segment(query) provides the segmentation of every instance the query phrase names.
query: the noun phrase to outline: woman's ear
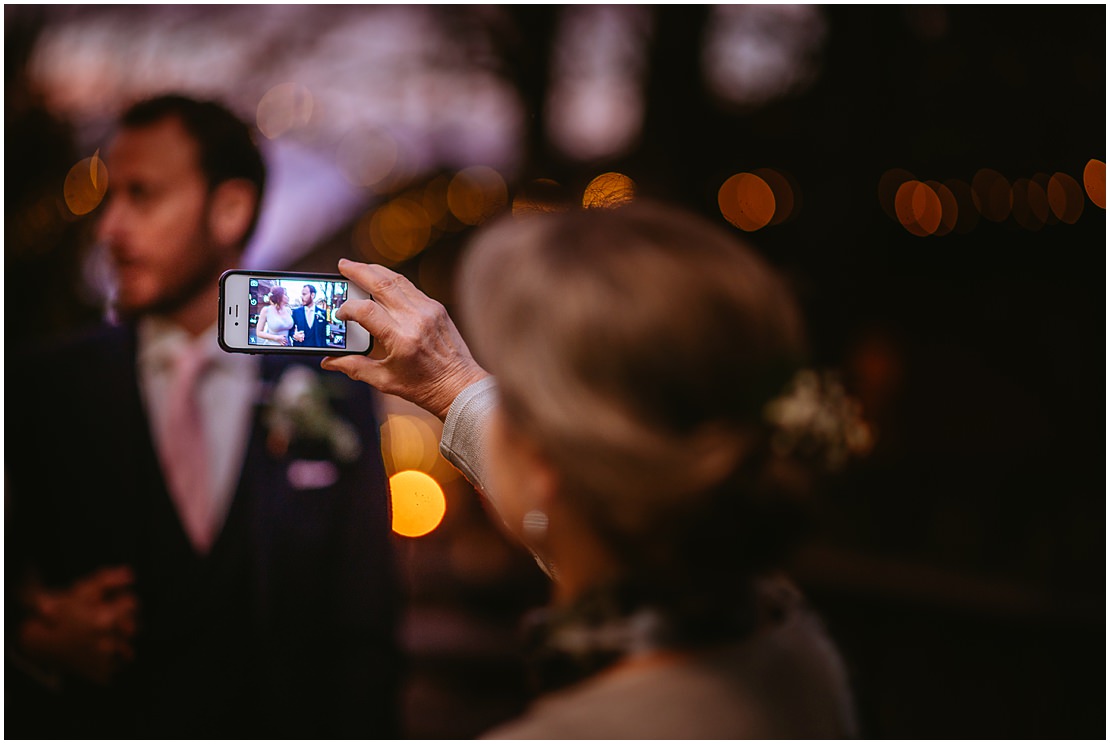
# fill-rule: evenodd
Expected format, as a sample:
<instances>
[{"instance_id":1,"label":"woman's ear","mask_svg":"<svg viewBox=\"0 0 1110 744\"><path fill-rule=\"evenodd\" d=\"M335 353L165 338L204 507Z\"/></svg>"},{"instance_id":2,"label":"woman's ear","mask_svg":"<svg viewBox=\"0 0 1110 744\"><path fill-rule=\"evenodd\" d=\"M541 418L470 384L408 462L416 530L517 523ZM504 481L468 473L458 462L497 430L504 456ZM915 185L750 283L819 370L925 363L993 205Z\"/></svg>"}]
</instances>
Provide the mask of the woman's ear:
<instances>
[{"instance_id":1,"label":"woman's ear","mask_svg":"<svg viewBox=\"0 0 1110 744\"><path fill-rule=\"evenodd\" d=\"M208 218L210 233L220 246L229 247L234 246L241 247L246 239L248 230L255 212L258 196L256 187L245 179L231 179L218 185L210 197Z\"/></svg>"}]
</instances>

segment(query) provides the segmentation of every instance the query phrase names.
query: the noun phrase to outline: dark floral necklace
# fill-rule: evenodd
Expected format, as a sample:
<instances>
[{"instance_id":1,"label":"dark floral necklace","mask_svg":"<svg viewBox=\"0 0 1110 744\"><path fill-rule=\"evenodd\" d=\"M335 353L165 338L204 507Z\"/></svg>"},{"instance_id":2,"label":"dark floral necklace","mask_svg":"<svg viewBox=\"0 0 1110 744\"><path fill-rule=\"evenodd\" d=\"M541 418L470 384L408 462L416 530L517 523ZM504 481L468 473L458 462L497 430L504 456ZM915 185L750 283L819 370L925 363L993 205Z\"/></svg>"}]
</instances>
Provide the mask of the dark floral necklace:
<instances>
[{"instance_id":1,"label":"dark floral necklace","mask_svg":"<svg viewBox=\"0 0 1110 744\"><path fill-rule=\"evenodd\" d=\"M743 639L764 623L781 619L793 595L784 592L781 584L761 582L746 591L738 590L729 602L715 596L712 601L690 603L698 610L692 611L681 603L665 603L645 599L644 593L626 585L609 585L595 588L567 606L535 610L525 618L525 642L529 673L538 691L550 691L585 679L619 662L661 651L687 650L701 646Z\"/></svg>"}]
</instances>

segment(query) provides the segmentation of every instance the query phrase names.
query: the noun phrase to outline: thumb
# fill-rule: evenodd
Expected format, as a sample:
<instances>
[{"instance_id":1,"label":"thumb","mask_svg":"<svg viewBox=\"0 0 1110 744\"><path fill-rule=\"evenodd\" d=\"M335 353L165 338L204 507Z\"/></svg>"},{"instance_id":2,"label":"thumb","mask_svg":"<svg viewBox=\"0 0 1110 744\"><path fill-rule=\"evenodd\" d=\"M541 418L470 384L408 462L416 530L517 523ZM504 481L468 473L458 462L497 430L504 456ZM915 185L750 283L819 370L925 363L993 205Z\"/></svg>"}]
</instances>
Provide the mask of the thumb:
<instances>
[{"instance_id":1,"label":"thumb","mask_svg":"<svg viewBox=\"0 0 1110 744\"><path fill-rule=\"evenodd\" d=\"M341 372L354 380L366 383L378 389L378 364L368 357L359 355L349 355L347 356L333 356L325 357L321 362L321 367L326 370Z\"/></svg>"}]
</instances>

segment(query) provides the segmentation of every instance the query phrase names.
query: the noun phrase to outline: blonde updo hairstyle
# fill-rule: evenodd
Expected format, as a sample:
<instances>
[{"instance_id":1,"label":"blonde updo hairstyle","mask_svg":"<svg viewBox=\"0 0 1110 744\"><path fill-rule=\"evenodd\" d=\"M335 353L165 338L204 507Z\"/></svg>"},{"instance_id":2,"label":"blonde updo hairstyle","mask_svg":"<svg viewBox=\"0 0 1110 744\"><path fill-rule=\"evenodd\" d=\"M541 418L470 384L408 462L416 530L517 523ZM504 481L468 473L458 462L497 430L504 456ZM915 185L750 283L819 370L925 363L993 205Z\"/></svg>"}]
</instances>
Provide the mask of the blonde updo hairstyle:
<instances>
[{"instance_id":1,"label":"blonde updo hairstyle","mask_svg":"<svg viewBox=\"0 0 1110 744\"><path fill-rule=\"evenodd\" d=\"M511 428L534 441L561 478L561 497L581 514L621 559L630 580L674 592L714 591L721 578L755 573L773 553L771 522L781 499L778 486L791 481L770 454L761 410L802 361L804 342L799 311L779 276L753 251L729 233L691 214L661 204L634 202L621 208L508 218L480 233L463 263L459 286L462 325L476 357L497 377L504 419Z\"/></svg>"}]
</instances>

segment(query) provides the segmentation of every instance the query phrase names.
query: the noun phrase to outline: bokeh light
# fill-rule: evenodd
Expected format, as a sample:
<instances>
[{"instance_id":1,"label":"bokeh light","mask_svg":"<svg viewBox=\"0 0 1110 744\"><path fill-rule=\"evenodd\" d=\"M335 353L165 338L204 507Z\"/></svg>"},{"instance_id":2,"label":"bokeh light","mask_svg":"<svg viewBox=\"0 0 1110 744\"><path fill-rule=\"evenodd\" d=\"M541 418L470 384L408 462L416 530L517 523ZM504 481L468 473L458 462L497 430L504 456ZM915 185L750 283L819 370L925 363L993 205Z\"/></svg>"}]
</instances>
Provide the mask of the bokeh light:
<instances>
[{"instance_id":1,"label":"bokeh light","mask_svg":"<svg viewBox=\"0 0 1110 744\"><path fill-rule=\"evenodd\" d=\"M425 184L421 194L420 201L434 228L444 232L461 227L459 223L453 219L448 204L448 191L450 180L448 176L440 174L435 177Z\"/></svg>"},{"instance_id":2,"label":"bokeh light","mask_svg":"<svg viewBox=\"0 0 1110 744\"><path fill-rule=\"evenodd\" d=\"M391 396L385 396L385 415L380 428L381 451L387 474L391 475L406 470L417 470L429 474L441 485L460 478L459 472L439 453L439 442L442 431L442 422L421 408Z\"/></svg>"},{"instance_id":3,"label":"bokeh light","mask_svg":"<svg viewBox=\"0 0 1110 744\"><path fill-rule=\"evenodd\" d=\"M1056 172L1050 178L1046 189L1046 193L1051 210L1060 221L1070 225L1077 222L1083 211L1085 202L1083 189L1073 177L1065 173Z\"/></svg>"},{"instance_id":4,"label":"bokeh light","mask_svg":"<svg viewBox=\"0 0 1110 744\"><path fill-rule=\"evenodd\" d=\"M437 456L438 437L429 425L418 416L407 414L389 414L381 427L383 456L386 461L388 471L394 473L409 469L430 472Z\"/></svg>"},{"instance_id":5,"label":"bokeh light","mask_svg":"<svg viewBox=\"0 0 1110 744\"><path fill-rule=\"evenodd\" d=\"M632 148L641 133L644 109L643 77L647 69L647 47L652 17L648 9L635 5L564 5L554 35L551 80L544 111L546 128L553 146L574 158L585 161L620 155Z\"/></svg>"},{"instance_id":6,"label":"bokeh light","mask_svg":"<svg viewBox=\"0 0 1110 744\"><path fill-rule=\"evenodd\" d=\"M447 188L446 199L450 211L461 222L467 225L478 225L506 207L508 203L508 190L503 177L495 170L487 166L473 166L459 171L450 181Z\"/></svg>"},{"instance_id":7,"label":"bokeh light","mask_svg":"<svg viewBox=\"0 0 1110 744\"><path fill-rule=\"evenodd\" d=\"M372 211L364 214L358 219L351 232L351 244L354 251L364 260L371 263L379 263L384 259L377 251L372 242L370 231L370 225L374 215Z\"/></svg>"},{"instance_id":8,"label":"bokeh light","mask_svg":"<svg viewBox=\"0 0 1110 744\"><path fill-rule=\"evenodd\" d=\"M1083 182L1088 196L1095 205L1102 209L1106 209L1105 190L1105 162L1092 158L1085 166L1083 174Z\"/></svg>"},{"instance_id":9,"label":"bokeh light","mask_svg":"<svg viewBox=\"0 0 1110 744\"><path fill-rule=\"evenodd\" d=\"M1060 219L1052 209L1050 200L1048 196L1048 190L1051 183L1051 178L1047 173L1039 172L1033 175L1030 180L1039 187L1040 193L1044 195L1042 204L1045 211L1045 225L1055 225L1059 223Z\"/></svg>"},{"instance_id":10,"label":"bokeh light","mask_svg":"<svg viewBox=\"0 0 1110 744\"><path fill-rule=\"evenodd\" d=\"M582 202L584 208L613 208L634 200L636 188L635 183L629 176L616 172L608 172L600 175L591 180L584 190Z\"/></svg>"},{"instance_id":11,"label":"bokeh light","mask_svg":"<svg viewBox=\"0 0 1110 744\"><path fill-rule=\"evenodd\" d=\"M940 237L951 233L958 223L959 211L958 203L954 194L948 187L938 181L925 181L925 185L931 189L939 200L941 210L940 221L933 235Z\"/></svg>"},{"instance_id":12,"label":"bokeh light","mask_svg":"<svg viewBox=\"0 0 1110 744\"><path fill-rule=\"evenodd\" d=\"M373 214L369 223L369 236L374 249L392 265L402 262L416 255L428 245L432 231L431 220L421 204L410 197L403 196L394 199L379 207Z\"/></svg>"},{"instance_id":13,"label":"bokeh light","mask_svg":"<svg viewBox=\"0 0 1110 744\"><path fill-rule=\"evenodd\" d=\"M920 237L934 235L941 224L942 210L941 200L935 191L927 184L916 180L904 182L895 193L895 210L899 221L910 233Z\"/></svg>"},{"instance_id":14,"label":"bokeh light","mask_svg":"<svg viewBox=\"0 0 1110 744\"><path fill-rule=\"evenodd\" d=\"M265 93L258 103L256 117L258 129L269 139L275 139L293 130L307 126L311 118L314 106L313 96L307 88L294 82L287 82L275 86Z\"/></svg>"},{"instance_id":15,"label":"bokeh light","mask_svg":"<svg viewBox=\"0 0 1110 744\"><path fill-rule=\"evenodd\" d=\"M990 168L982 168L975 173L971 185L973 198L977 209L984 218L994 222L1003 222L1010 216L1012 205L1012 192L1010 184L1002 174Z\"/></svg>"},{"instance_id":16,"label":"bokeh light","mask_svg":"<svg viewBox=\"0 0 1110 744\"><path fill-rule=\"evenodd\" d=\"M728 178L718 191L718 201L722 214L730 223L744 231L754 231L762 228L769 224L775 215L776 202L773 190L763 178L753 173L739 173Z\"/></svg>"},{"instance_id":17,"label":"bokeh light","mask_svg":"<svg viewBox=\"0 0 1110 744\"><path fill-rule=\"evenodd\" d=\"M1034 180L1027 178L1019 178L1014 181L1012 188L1012 215L1016 223L1024 229L1032 231L1038 231L1046 225L1050 211L1047 196L1044 189Z\"/></svg>"},{"instance_id":18,"label":"bokeh light","mask_svg":"<svg viewBox=\"0 0 1110 744\"><path fill-rule=\"evenodd\" d=\"M804 90L816 77L820 69L818 57L824 45L827 29L822 8L810 5L768 5L715 5L711 7L701 59L707 87L721 99L739 105L754 106Z\"/></svg>"},{"instance_id":19,"label":"bokeh light","mask_svg":"<svg viewBox=\"0 0 1110 744\"><path fill-rule=\"evenodd\" d=\"M1034 231L1062 222L1073 225L1082 213L1084 200L1083 190L1075 179L1063 173L1048 174L1039 172L1029 177L1018 178L1012 183L994 169L982 168L976 172L970 185L959 179L919 181L906 169L892 168L883 173L879 180L878 197L883 210L916 236L943 236L951 233L966 234L973 230L981 217L997 222L1003 222L1012 217L1015 224L1024 229Z\"/></svg>"},{"instance_id":20,"label":"bokeh light","mask_svg":"<svg viewBox=\"0 0 1110 744\"><path fill-rule=\"evenodd\" d=\"M774 214L768 225L773 226L781 224L792 217L797 213L800 202L798 190L784 173L771 168L755 169L752 173L762 179L770 188L774 197L775 205Z\"/></svg>"},{"instance_id":21,"label":"bokeh light","mask_svg":"<svg viewBox=\"0 0 1110 744\"><path fill-rule=\"evenodd\" d=\"M569 207L563 188L555 181L551 179L536 179L524 185L514 197L512 205L512 214L517 215L523 215L533 213L544 213L566 211Z\"/></svg>"},{"instance_id":22,"label":"bokeh light","mask_svg":"<svg viewBox=\"0 0 1110 744\"><path fill-rule=\"evenodd\" d=\"M395 533L407 537L420 537L426 535L436 529L442 521L446 512L446 499L442 488L429 474L414 470L404 470L393 475L389 478L392 504L392 528Z\"/></svg>"},{"instance_id":23,"label":"bokeh light","mask_svg":"<svg viewBox=\"0 0 1110 744\"><path fill-rule=\"evenodd\" d=\"M83 159L74 165L67 174L63 187L64 202L72 214L79 216L87 214L98 206L106 193L108 184L108 172L97 150L92 157Z\"/></svg>"}]
</instances>

